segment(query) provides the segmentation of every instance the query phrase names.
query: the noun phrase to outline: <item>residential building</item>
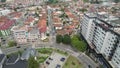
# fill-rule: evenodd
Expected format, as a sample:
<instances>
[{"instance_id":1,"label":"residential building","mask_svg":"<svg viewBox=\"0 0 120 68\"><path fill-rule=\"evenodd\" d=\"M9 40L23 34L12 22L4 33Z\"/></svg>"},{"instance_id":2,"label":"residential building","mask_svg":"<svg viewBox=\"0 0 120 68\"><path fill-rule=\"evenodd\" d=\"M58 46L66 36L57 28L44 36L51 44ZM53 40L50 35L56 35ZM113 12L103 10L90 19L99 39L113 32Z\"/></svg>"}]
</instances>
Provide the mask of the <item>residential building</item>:
<instances>
[{"instance_id":1,"label":"residential building","mask_svg":"<svg viewBox=\"0 0 120 68\"><path fill-rule=\"evenodd\" d=\"M39 55L37 50L33 48L30 48L25 51L24 52L21 57L21 60L28 60L31 55L34 57L38 57L38 55Z\"/></svg>"},{"instance_id":2,"label":"residential building","mask_svg":"<svg viewBox=\"0 0 120 68\"><path fill-rule=\"evenodd\" d=\"M8 17L4 16L0 16L0 36L7 36L11 34L10 30L12 26L13 26L15 21L14 20L10 20Z\"/></svg>"},{"instance_id":3,"label":"residential building","mask_svg":"<svg viewBox=\"0 0 120 68\"><path fill-rule=\"evenodd\" d=\"M40 35L40 39L43 40L47 38L46 34L47 30L47 26L46 15L46 11L43 11L42 15L40 19L37 24L39 31Z\"/></svg>"},{"instance_id":4,"label":"residential building","mask_svg":"<svg viewBox=\"0 0 120 68\"><path fill-rule=\"evenodd\" d=\"M6 9L1 9L0 12L0 16L5 16L11 12L10 10Z\"/></svg>"},{"instance_id":5,"label":"residential building","mask_svg":"<svg viewBox=\"0 0 120 68\"><path fill-rule=\"evenodd\" d=\"M7 60L3 63L3 67L1 68L27 68L28 66L28 62L25 60L21 60L20 57L22 57L18 54L14 54L10 55L10 57L5 59Z\"/></svg>"},{"instance_id":6,"label":"residential building","mask_svg":"<svg viewBox=\"0 0 120 68\"><path fill-rule=\"evenodd\" d=\"M88 13L84 14L84 17L81 24L82 25L81 28L81 34L84 38L88 44L91 49L95 50L95 51L97 55L102 54L105 59L111 63L112 67L117 68L119 68L119 64L120 62L117 61L119 60L118 57L119 54L115 54L118 52L117 48L119 44L119 37L120 39L119 31L120 27L119 29L120 24L118 22L120 19L115 17L112 17L112 20L110 15L109 18L105 17L107 15L103 14L101 18L101 14L100 16L98 12L98 14L95 14L91 15L90 13L86 14ZM110 68L107 65L108 63L100 62L105 66L103 67ZM99 58L98 56L96 60L100 60L100 56ZM116 57L115 55L117 55L117 59ZM111 61L112 59L112 63Z\"/></svg>"},{"instance_id":7,"label":"residential building","mask_svg":"<svg viewBox=\"0 0 120 68\"><path fill-rule=\"evenodd\" d=\"M39 35L40 37L39 30L36 28L34 28L30 30L28 35L27 40L29 42L34 42L38 40L39 40Z\"/></svg>"},{"instance_id":8,"label":"residential building","mask_svg":"<svg viewBox=\"0 0 120 68\"><path fill-rule=\"evenodd\" d=\"M93 24L93 19L94 21L96 16L94 14L90 13L85 13L87 14L84 14L81 24L81 33L83 36L87 41L89 45L91 44L94 32L95 26L94 22Z\"/></svg>"},{"instance_id":9,"label":"residential building","mask_svg":"<svg viewBox=\"0 0 120 68\"><path fill-rule=\"evenodd\" d=\"M11 30L13 34L14 38L17 42L18 43L27 43L27 38L29 33L28 32L28 27L26 26L21 25L23 26L21 26L20 24L19 26L15 26L11 28Z\"/></svg>"}]
</instances>

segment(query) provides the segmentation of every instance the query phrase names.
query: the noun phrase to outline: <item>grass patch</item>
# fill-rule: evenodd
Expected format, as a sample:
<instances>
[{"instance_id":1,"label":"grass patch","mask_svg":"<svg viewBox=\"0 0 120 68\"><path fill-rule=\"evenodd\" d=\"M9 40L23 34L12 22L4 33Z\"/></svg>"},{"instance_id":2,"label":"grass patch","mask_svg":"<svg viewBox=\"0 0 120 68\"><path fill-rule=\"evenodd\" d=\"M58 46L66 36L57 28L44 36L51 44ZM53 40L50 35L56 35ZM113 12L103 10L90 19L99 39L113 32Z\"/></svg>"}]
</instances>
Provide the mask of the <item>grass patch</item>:
<instances>
[{"instance_id":1,"label":"grass patch","mask_svg":"<svg viewBox=\"0 0 120 68\"><path fill-rule=\"evenodd\" d=\"M79 61L79 60L74 57L70 55L67 60L63 67L64 68L85 68L83 66Z\"/></svg>"},{"instance_id":2,"label":"grass patch","mask_svg":"<svg viewBox=\"0 0 120 68\"><path fill-rule=\"evenodd\" d=\"M39 53L43 54L47 54L50 55L52 53L53 49L51 48L40 48L38 49L37 49Z\"/></svg>"},{"instance_id":3,"label":"grass patch","mask_svg":"<svg viewBox=\"0 0 120 68\"><path fill-rule=\"evenodd\" d=\"M63 55L68 56L68 53L58 49L55 49L55 52L59 53Z\"/></svg>"},{"instance_id":4,"label":"grass patch","mask_svg":"<svg viewBox=\"0 0 120 68\"><path fill-rule=\"evenodd\" d=\"M49 57L47 56L40 56L42 57L37 57L37 61L40 63L42 63Z\"/></svg>"},{"instance_id":5,"label":"grass patch","mask_svg":"<svg viewBox=\"0 0 120 68\"><path fill-rule=\"evenodd\" d=\"M8 58L13 54L19 54L21 56L24 51L25 50L21 50L21 51L14 52L9 54L7 54L7 58Z\"/></svg>"}]
</instances>

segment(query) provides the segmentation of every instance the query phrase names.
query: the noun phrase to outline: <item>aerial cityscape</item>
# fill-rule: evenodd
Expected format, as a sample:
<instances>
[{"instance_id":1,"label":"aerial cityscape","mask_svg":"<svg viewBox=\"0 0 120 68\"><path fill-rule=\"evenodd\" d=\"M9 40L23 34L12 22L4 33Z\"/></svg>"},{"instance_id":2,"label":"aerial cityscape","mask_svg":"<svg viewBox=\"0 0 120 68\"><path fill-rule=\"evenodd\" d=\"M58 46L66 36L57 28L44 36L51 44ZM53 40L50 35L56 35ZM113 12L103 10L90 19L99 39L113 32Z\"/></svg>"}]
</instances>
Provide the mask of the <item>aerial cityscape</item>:
<instances>
[{"instance_id":1,"label":"aerial cityscape","mask_svg":"<svg viewBox=\"0 0 120 68\"><path fill-rule=\"evenodd\" d=\"M0 68L120 68L120 0L0 0Z\"/></svg>"}]
</instances>

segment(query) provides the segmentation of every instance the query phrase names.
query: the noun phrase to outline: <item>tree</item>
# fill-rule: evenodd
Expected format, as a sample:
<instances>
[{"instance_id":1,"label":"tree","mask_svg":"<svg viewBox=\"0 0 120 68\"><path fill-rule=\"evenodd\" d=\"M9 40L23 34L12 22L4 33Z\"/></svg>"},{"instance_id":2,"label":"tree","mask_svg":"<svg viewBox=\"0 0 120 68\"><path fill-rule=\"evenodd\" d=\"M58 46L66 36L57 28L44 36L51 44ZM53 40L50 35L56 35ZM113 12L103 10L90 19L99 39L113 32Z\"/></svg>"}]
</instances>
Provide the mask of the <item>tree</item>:
<instances>
[{"instance_id":1,"label":"tree","mask_svg":"<svg viewBox=\"0 0 120 68\"><path fill-rule=\"evenodd\" d=\"M81 37L78 35L74 35L72 38L72 42L71 43L73 47L82 52L84 52L85 51L87 46L85 45L87 44L79 39Z\"/></svg>"},{"instance_id":2,"label":"tree","mask_svg":"<svg viewBox=\"0 0 120 68\"><path fill-rule=\"evenodd\" d=\"M9 41L8 44L9 47L17 46L17 42L15 41Z\"/></svg>"},{"instance_id":3,"label":"tree","mask_svg":"<svg viewBox=\"0 0 120 68\"><path fill-rule=\"evenodd\" d=\"M63 39L63 36L61 35L57 35L56 37L56 41L57 43L61 43Z\"/></svg>"},{"instance_id":4,"label":"tree","mask_svg":"<svg viewBox=\"0 0 120 68\"><path fill-rule=\"evenodd\" d=\"M56 0L48 0L48 3L54 3L52 4L59 2Z\"/></svg>"},{"instance_id":5,"label":"tree","mask_svg":"<svg viewBox=\"0 0 120 68\"><path fill-rule=\"evenodd\" d=\"M116 3L120 2L120 0L112 0Z\"/></svg>"},{"instance_id":6,"label":"tree","mask_svg":"<svg viewBox=\"0 0 120 68\"><path fill-rule=\"evenodd\" d=\"M6 2L6 0L1 0L1 2Z\"/></svg>"},{"instance_id":7,"label":"tree","mask_svg":"<svg viewBox=\"0 0 120 68\"><path fill-rule=\"evenodd\" d=\"M71 44L71 39L70 35L66 34L65 34L63 38L63 43L66 44Z\"/></svg>"},{"instance_id":8,"label":"tree","mask_svg":"<svg viewBox=\"0 0 120 68\"><path fill-rule=\"evenodd\" d=\"M86 44L82 41L76 40L72 40L72 43L71 43L73 47L82 52L84 52L86 49Z\"/></svg>"},{"instance_id":9,"label":"tree","mask_svg":"<svg viewBox=\"0 0 120 68\"><path fill-rule=\"evenodd\" d=\"M88 10L84 8L82 8L78 11L85 12Z\"/></svg>"},{"instance_id":10,"label":"tree","mask_svg":"<svg viewBox=\"0 0 120 68\"><path fill-rule=\"evenodd\" d=\"M31 57L28 59L28 68L39 68L39 63L35 60L33 56L29 56Z\"/></svg>"}]
</instances>

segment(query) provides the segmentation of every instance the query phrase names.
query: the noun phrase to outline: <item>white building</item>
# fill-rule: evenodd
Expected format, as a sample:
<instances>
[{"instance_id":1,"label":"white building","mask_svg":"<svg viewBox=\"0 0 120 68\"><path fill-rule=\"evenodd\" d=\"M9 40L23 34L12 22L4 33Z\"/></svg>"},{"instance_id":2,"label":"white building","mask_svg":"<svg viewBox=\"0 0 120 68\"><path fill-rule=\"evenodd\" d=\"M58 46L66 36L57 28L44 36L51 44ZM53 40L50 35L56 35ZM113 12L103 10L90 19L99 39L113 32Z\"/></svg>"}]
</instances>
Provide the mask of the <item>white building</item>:
<instances>
[{"instance_id":1,"label":"white building","mask_svg":"<svg viewBox=\"0 0 120 68\"><path fill-rule=\"evenodd\" d=\"M26 36L28 36L27 30L28 31L27 27L23 26L24 27L20 26L22 27L16 26L14 26L11 30L13 34L14 38L17 42L18 43L27 43L27 39Z\"/></svg>"},{"instance_id":2,"label":"white building","mask_svg":"<svg viewBox=\"0 0 120 68\"><path fill-rule=\"evenodd\" d=\"M119 60L120 56L118 52L120 50L118 46L119 45L120 45L119 43L118 45L120 38L119 40L120 36L118 33L120 32L114 31L117 27L118 30L120 30L119 25L119 19L117 18L112 19L104 21L106 19L102 20L101 18L97 18L100 16L95 17L93 14L92 16L94 16L94 17L91 17L91 15L90 14L85 14L83 20L82 19L81 29L81 33L82 35L85 39L89 45L91 47L95 50L97 54L102 54L106 60L111 62L111 64L113 67L114 68L120 68L120 62Z\"/></svg>"},{"instance_id":3,"label":"white building","mask_svg":"<svg viewBox=\"0 0 120 68\"><path fill-rule=\"evenodd\" d=\"M91 44L94 30L95 26L95 23L94 25L93 21L95 18L96 17L92 14L88 13L86 14L85 14L81 23L81 33L87 41L89 45Z\"/></svg>"},{"instance_id":4,"label":"white building","mask_svg":"<svg viewBox=\"0 0 120 68\"><path fill-rule=\"evenodd\" d=\"M11 11L7 9L3 10L4 9L0 10L0 16L4 16L10 13Z\"/></svg>"}]
</instances>

